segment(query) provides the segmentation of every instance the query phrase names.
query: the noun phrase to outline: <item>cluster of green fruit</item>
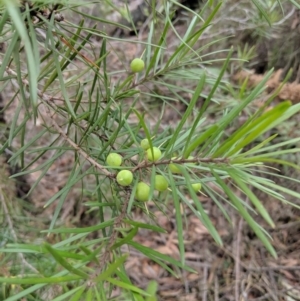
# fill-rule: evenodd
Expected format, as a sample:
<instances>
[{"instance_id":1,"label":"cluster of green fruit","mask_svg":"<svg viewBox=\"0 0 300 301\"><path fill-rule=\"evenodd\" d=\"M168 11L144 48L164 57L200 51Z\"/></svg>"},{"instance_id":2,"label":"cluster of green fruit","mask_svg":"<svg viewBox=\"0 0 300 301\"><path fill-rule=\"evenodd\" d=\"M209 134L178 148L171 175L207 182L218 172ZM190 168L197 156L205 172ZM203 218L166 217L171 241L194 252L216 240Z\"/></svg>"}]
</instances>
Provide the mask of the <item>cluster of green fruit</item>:
<instances>
[{"instance_id":1,"label":"cluster of green fruit","mask_svg":"<svg viewBox=\"0 0 300 301\"><path fill-rule=\"evenodd\" d=\"M150 191L150 186L142 181L137 184L135 196L135 199L139 201L147 201L149 197ZM119 185L124 186L128 186L132 184L133 178L133 173L129 170L122 170L118 172L116 179ZM168 187L168 183L165 177L161 175L155 175L154 186L155 190L160 192L165 191ZM123 160L121 155L115 153L111 153L107 156L106 163L111 167L117 167L121 166ZM161 151L157 148L153 148L153 154L150 152L146 152L152 154L148 158L149 161L153 161L161 156Z\"/></svg>"},{"instance_id":2,"label":"cluster of green fruit","mask_svg":"<svg viewBox=\"0 0 300 301\"><path fill-rule=\"evenodd\" d=\"M151 162L156 162L161 158L162 154L160 149L156 147L150 148L150 145L148 139L142 139L140 146L145 150L146 154L147 160ZM150 186L142 181L137 184L135 195L135 199L139 201L148 201L150 192ZM117 173L116 179L118 184L125 187L131 185L133 178L133 173L129 170L122 170ZM167 190L168 186L168 181L164 176L160 175L155 175L154 182L154 189L160 192ZM111 167L118 167L122 165L123 159L121 155L117 153L111 153L107 156L106 163ZM169 166L170 170L174 173L180 173L180 171L176 165L170 162ZM201 182L192 184L193 189L197 192L201 189Z\"/></svg>"},{"instance_id":3,"label":"cluster of green fruit","mask_svg":"<svg viewBox=\"0 0 300 301\"><path fill-rule=\"evenodd\" d=\"M159 148L155 147L154 146L151 150L150 145L148 139L143 139L141 142L141 146L147 153L147 157L149 161L153 161L154 162L159 160L161 156L161 152ZM181 172L179 168L173 163L170 163L169 166L170 171L175 174L181 174ZM196 193L197 192L200 191L202 187L201 183L194 183L193 182L192 187ZM176 160L179 158L173 157L172 160ZM189 157L188 159L193 159L193 157Z\"/></svg>"}]
</instances>

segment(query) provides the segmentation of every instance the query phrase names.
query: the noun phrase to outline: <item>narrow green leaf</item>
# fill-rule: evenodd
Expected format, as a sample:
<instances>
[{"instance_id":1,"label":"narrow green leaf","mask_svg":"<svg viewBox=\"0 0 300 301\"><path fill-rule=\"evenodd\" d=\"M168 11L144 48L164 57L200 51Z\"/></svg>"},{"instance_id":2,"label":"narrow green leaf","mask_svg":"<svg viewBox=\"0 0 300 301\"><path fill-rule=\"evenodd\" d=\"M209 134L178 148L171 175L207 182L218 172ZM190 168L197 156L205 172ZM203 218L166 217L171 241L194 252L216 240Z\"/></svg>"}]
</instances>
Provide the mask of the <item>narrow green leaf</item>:
<instances>
[{"instance_id":1,"label":"narrow green leaf","mask_svg":"<svg viewBox=\"0 0 300 301\"><path fill-rule=\"evenodd\" d=\"M0 33L2 33L4 27L7 23L7 21L9 17L8 11L6 10L3 11L3 9L1 13L0 26ZM2 78L1 72L0 74L0 78Z\"/></svg>"},{"instance_id":2,"label":"narrow green leaf","mask_svg":"<svg viewBox=\"0 0 300 301\"><path fill-rule=\"evenodd\" d=\"M9 133L8 141L8 145L11 146L12 144L12 142L15 137L14 135L16 131L15 131L17 123L18 123L19 119L19 115L23 107L21 101L20 103L15 110L12 122L11 123ZM25 126L22 127L25 128Z\"/></svg>"},{"instance_id":3,"label":"narrow green leaf","mask_svg":"<svg viewBox=\"0 0 300 301\"><path fill-rule=\"evenodd\" d=\"M271 136L265 139L265 140L253 147L249 150L239 155L239 156L244 157L250 154L256 154L254 153L264 152L268 147L263 147L266 145L275 138L276 138L278 134L275 134Z\"/></svg>"},{"instance_id":4,"label":"narrow green leaf","mask_svg":"<svg viewBox=\"0 0 300 301\"><path fill-rule=\"evenodd\" d=\"M264 17L268 23L270 27L272 25L268 15L264 8L263 9L262 5L259 0L252 0L252 1L255 5L259 11Z\"/></svg>"},{"instance_id":5,"label":"narrow green leaf","mask_svg":"<svg viewBox=\"0 0 300 301\"><path fill-rule=\"evenodd\" d=\"M187 266L167 255L165 255L159 252L154 250L151 248L146 247L133 241L132 241L128 243L128 244L140 251L148 257L150 256L155 257L163 261L165 261L176 266L184 269L191 272L195 272L196 271Z\"/></svg>"},{"instance_id":6,"label":"narrow green leaf","mask_svg":"<svg viewBox=\"0 0 300 301\"><path fill-rule=\"evenodd\" d=\"M6 71L6 67L10 65L11 57L14 50L16 49L19 42L19 36L17 32L15 30L8 46L5 52L4 58L2 59L2 63L0 67L0 78L1 80L4 76L4 72ZM0 17L0 21L1 23L1 19Z\"/></svg>"},{"instance_id":7,"label":"narrow green leaf","mask_svg":"<svg viewBox=\"0 0 300 301\"><path fill-rule=\"evenodd\" d=\"M88 33L87 37L83 39L82 40L81 44L76 48L74 47L78 39L83 28L84 20L81 20L78 26L77 25L77 30L75 34L70 38L68 38L68 44L64 48L63 52L65 51L64 57L61 59L60 63L61 69L62 71L66 69L69 64L75 59L83 48L85 44L89 41L91 36L92 36L92 33ZM45 92L49 86L53 83L53 81L57 78L58 74L56 69L54 69L52 74L49 77L43 88L43 92ZM95 65L95 66L99 66L99 60ZM102 57L100 61L101 62L104 57ZM93 28L97 27L95 25Z\"/></svg>"},{"instance_id":8,"label":"narrow green leaf","mask_svg":"<svg viewBox=\"0 0 300 301\"><path fill-rule=\"evenodd\" d=\"M79 247L84 253L88 255L88 256L84 258L85 263L86 262L88 262L92 261L98 265L99 265L99 259L98 261L97 256L102 248L102 245L94 250L92 253L89 249L82 245L79 246Z\"/></svg>"},{"instance_id":9,"label":"narrow green leaf","mask_svg":"<svg viewBox=\"0 0 300 301\"><path fill-rule=\"evenodd\" d=\"M166 65L166 67L170 66L172 62L176 60L177 58L181 58L185 57L188 52L193 50L192 48L194 45L199 39L202 34L209 25L215 15L218 11L222 4L222 2L219 2L212 12L206 19L204 23L198 31L190 36L189 37L186 41L180 38L180 35L179 38L181 41L181 43L171 56L168 61ZM181 5L177 2L172 0L172 2L178 4L176 5ZM198 15L194 13L199 19L200 19ZM172 25L171 21L169 21L171 26L173 26ZM176 32L175 28L173 27L174 32ZM190 25L193 26L193 24Z\"/></svg>"},{"instance_id":10,"label":"narrow green leaf","mask_svg":"<svg viewBox=\"0 0 300 301\"><path fill-rule=\"evenodd\" d=\"M153 145L150 132L144 120L144 118L136 109L132 108L133 112L135 113L139 120L142 127L145 132L146 138L148 139L150 147L152 150L152 154L153 152Z\"/></svg>"},{"instance_id":11,"label":"narrow green leaf","mask_svg":"<svg viewBox=\"0 0 300 301\"><path fill-rule=\"evenodd\" d=\"M205 77L201 76L194 92L191 100L185 112L182 117L182 118L177 127L170 140L169 141L165 151L167 155L168 154L173 151L172 150L174 147L176 139L177 140L180 133L186 121L191 115L196 103L203 88L205 83Z\"/></svg>"},{"instance_id":12,"label":"narrow green leaf","mask_svg":"<svg viewBox=\"0 0 300 301\"><path fill-rule=\"evenodd\" d=\"M74 297L74 293L78 295L78 292L80 297L82 295L82 291L81 290L85 291L83 290L86 288L78 286L80 287L76 287L55 298L50 301L62 301L68 299L67 300L71 301L69 300L75 300L73 299ZM66 298L70 297L71 296L73 295L73 297L69 299ZM78 298L77 299L78 301Z\"/></svg>"},{"instance_id":13,"label":"narrow green leaf","mask_svg":"<svg viewBox=\"0 0 300 301\"><path fill-rule=\"evenodd\" d=\"M35 113L36 113L37 101L37 82L38 76L39 62L38 58L39 57L35 58L31 43L28 35L26 30L26 26L22 18L19 8L15 5L14 1L8 0L3 0L3 1L20 36L24 43L27 59L27 63L29 75L29 84L30 96Z\"/></svg>"},{"instance_id":14,"label":"narrow green leaf","mask_svg":"<svg viewBox=\"0 0 300 301\"><path fill-rule=\"evenodd\" d=\"M158 288L158 284L157 282L152 280L152 281L149 282L146 290L150 295L151 293L151 297L146 297L146 300L144 301L157 301L157 297L156 296Z\"/></svg>"},{"instance_id":15,"label":"narrow green leaf","mask_svg":"<svg viewBox=\"0 0 300 301\"><path fill-rule=\"evenodd\" d=\"M266 186L268 186L272 188L272 190L279 191L294 197L297 199L300 199L300 193L297 192L288 188L284 187L272 182L269 181L263 184ZM288 200L284 198L283 201L284 202L298 209L300 209L300 206L298 205L294 202L288 201Z\"/></svg>"},{"instance_id":16,"label":"narrow green leaf","mask_svg":"<svg viewBox=\"0 0 300 301\"><path fill-rule=\"evenodd\" d=\"M154 66L157 65L160 59L160 55L162 46L166 41L166 37L170 24L167 20L164 25L164 28L161 35L160 34L160 39L152 57L150 62L149 62L145 73L145 77L147 77ZM155 75L156 68L154 68L153 72ZM147 53L150 54L150 51ZM154 22L150 23L153 24L153 23ZM150 47L150 45L147 46ZM150 57L150 56L151 55L147 56Z\"/></svg>"},{"instance_id":17,"label":"narrow green leaf","mask_svg":"<svg viewBox=\"0 0 300 301\"><path fill-rule=\"evenodd\" d=\"M74 164L72 169L69 174L69 177L67 181L67 186L66 183L64 187L65 189L63 193L62 193L58 202L55 209L53 216L52 216L49 228L49 230L52 230L55 225L59 215L63 207L65 201L72 187L79 181L78 176L80 174L81 170L80 168L77 168L76 164Z\"/></svg>"},{"instance_id":18,"label":"narrow green leaf","mask_svg":"<svg viewBox=\"0 0 300 301\"><path fill-rule=\"evenodd\" d=\"M241 113L243 109L259 95L264 89L265 85L267 81L270 77L272 75L273 69L271 69L265 76L263 80L256 86L245 100L239 105L235 107L226 115L220 120L218 130L211 136L203 147L204 150L208 145L212 144L211 148L215 147L219 140L220 139L216 139L232 121L233 120ZM221 152L219 150L219 146L217 150L218 151L214 151L213 158L218 157Z\"/></svg>"},{"instance_id":19,"label":"narrow green leaf","mask_svg":"<svg viewBox=\"0 0 300 301\"><path fill-rule=\"evenodd\" d=\"M75 14L80 14L85 17L89 19L94 20L100 23L112 25L116 27L117 28L121 28L127 31L129 31L132 29L120 23L113 22L106 18L101 18L97 16L95 16L89 13L88 14L83 12L83 11L72 9L73 10L77 13ZM5 0L7 1L9 0ZM89 29L88 27L87 29ZM104 33L103 35L105 35Z\"/></svg>"},{"instance_id":20,"label":"narrow green leaf","mask_svg":"<svg viewBox=\"0 0 300 301\"><path fill-rule=\"evenodd\" d=\"M185 148L186 148L184 152L184 158L188 158L193 151L197 148L211 136L218 128L218 126L217 125L213 125L207 129L204 133L195 139L194 138L190 144L187 143Z\"/></svg>"},{"instance_id":21,"label":"narrow green leaf","mask_svg":"<svg viewBox=\"0 0 300 301\"><path fill-rule=\"evenodd\" d=\"M300 9L300 4L298 3L294 0L289 0L293 5L299 9Z\"/></svg>"},{"instance_id":22,"label":"narrow green leaf","mask_svg":"<svg viewBox=\"0 0 300 301\"><path fill-rule=\"evenodd\" d=\"M184 265L185 263L185 250L183 228L183 224L182 220L180 202L178 197L177 188L176 188L174 179L172 173L169 168L169 180L171 188L173 199L175 209L176 225L178 237L178 243L179 247L181 264Z\"/></svg>"},{"instance_id":23,"label":"narrow green leaf","mask_svg":"<svg viewBox=\"0 0 300 301\"><path fill-rule=\"evenodd\" d=\"M269 225L273 228L275 227L275 225L269 214L265 208L256 196L249 188L241 179L239 175L228 169L227 170L228 173L231 177L237 184L247 196L250 200L257 210Z\"/></svg>"},{"instance_id":24,"label":"narrow green leaf","mask_svg":"<svg viewBox=\"0 0 300 301\"><path fill-rule=\"evenodd\" d=\"M116 270L116 275L121 281L129 284L132 285L132 283L128 275L127 271L124 266L122 266L121 265L120 270ZM131 293L132 293L132 299L135 301L145 301L143 297L137 293L133 292L128 292ZM133 299L134 298L136 299Z\"/></svg>"},{"instance_id":25,"label":"narrow green leaf","mask_svg":"<svg viewBox=\"0 0 300 301\"><path fill-rule=\"evenodd\" d=\"M78 291L68 300L71 301L77 301L81 300L81 299L86 288L84 286L81 286L77 287L77 289Z\"/></svg>"},{"instance_id":26,"label":"narrow green leaf","mask_svg":"<svg viewBox=\"0 0 300 301\"><path fill-rule=\"evenodd\" d=\"M157 232L162 233L166 233L168 232L164 229L160 227L153 225L143 223L129 220L126 219L122 221L125 223L127 223L131 225L135 226L139 228L147 229Z\"/></svg>"},{"instance_id":27,"label":"narrow green leaf","mask_svg":"<svg viewBox=\"0 0 300 301\"><path fill-rule=\"evenodd\" d=\"M84 301L95 301L95 297L94 294L95 292L92 286L92 289L88 289L86 293Z\"/></svg>"},{"instance_id":28,"label":"narrow green leaf","mask_svg":"<svg viewBox=\"0 0 300 301\"><path fill-rule=\"evenodd\" d=\"M262 115L257 121L252 124L249 125L246 129L245 137L240 137L241 141L236 144L236 145L230 152L226 153L226 156L230 156L236 153L242 148L250 143L267 131L269 127L273 127L273 124L275 120L277 123L278 118L283 115L286 110L290 107L290 103L288 102L284 102L282 103L281 103L271 110ZM231 144L234 140L234 139L230 141Z\"/></svg>"},{"instance_id":29,"label":"narrow green leaf","mask_svg":"<svg viewBox=\"0 0 300 301\"><path fill-rule=\"evenodd\" d=\"M179 168L185 179L186 183L186 185L193 200L193 201L197 208L201 216L201 222L202 222L218 245L222 246L223 244L222 240L216 229L212 223L212 222L207 214L204 209L195 192L191 184L190 177L186 169L180 166L179 167Z\"/></svg>"},{"instance_id":30,"label":"narrow green leaf","mask_svg":"<svg viewBox=\"0 0 300 301\"><path fill-rule=\"evenodd\" d=\"M60 88L64 101L66 108L73 119L76 119L76 115L74 111L73 107L70 101L66 87L65 81L63 76L62 71L59 60L59 54L58 56L57 51L55 48L55 44L53 34L49 34L49 36L51 48L53 52L53 56L57 74L58 79L60 84Z\"/></svg>"},{"instance_id":31,"label":"narrow green leaf","mask_svg":"<svg viewBox=\"0 0 300 301\"><path fill-rule=\"evenodd\" d=\"M122 288L128 290L138 293L144 296L150 296L150 294L130 284L121 281L115 280L117 279L108 278L106 280L114 285Z\"/></svg>"},{"instance_id":32,"label":"narrow green leaf","mask_svg":"<svg viewBox=\"0 0 300 301\"><path fill-rule=\"evenodd\" d=\"M114 260L114 262L108 265L107 269L102 273L95 278L96 283L97 282L104 281L109 281L109 277L125 262L128 257L128 254L126 254Z\"/></svg>"},{"instance_id":33,"label":"narrow green leaf","mask_svg":"<svg viewBox=\"0 0 300 301\"><path fill-rule=\"evenodd\" d=\"M72 273L81 277L84 279L88 279L89 275L81 270L75 268L70 264L62 257L60 255L56 250L49 245L50 244L45 243L44 246L47 250L53 257L58 263L71 273Z\"/></svg>"},{"instance_id":34,"label":"narrow green leaf","mask_svg":"<svg viewBox=\"0 0 300 301\"><path fill-rule=\"evenodd\" d=\"M217 183L219 184L237 209L241 215L249 225L257 236L265 246L266 248L274 258L278 258L275 250L271 244L269 240L262 230L253 219L242 204L240 202L236 196L232 191L224 182L218 175L214 170L211 170L216 179Z\"/></svg>"},{"instance_id":35,"label":"narrow green leaf","mask_svg":"<svg viewBox=\"0 0 300 301\"><path fill-rule=\"evenodd\" d=\"M22 147L12 156L11 157L8 162L14 161L17 157L21 154L33 144L41 137L46 133L49 131L47 130L49 129L45 128L42 130L36 135L27 142L27 144Z\"/></svg>"},{"instance_id":36,"label":"narrow green leaf","mask_svg":"<svg viewBox=\"0 0 300 301\"><path fill-rule=\"evenodd\" d=\"M134 227L125 237L116 243L111 247L111 250L114 250L121 247L122 245L127 244L127 242L132 240L136 235L138 231L138 227Z\"/></svg>"}]
</instances>

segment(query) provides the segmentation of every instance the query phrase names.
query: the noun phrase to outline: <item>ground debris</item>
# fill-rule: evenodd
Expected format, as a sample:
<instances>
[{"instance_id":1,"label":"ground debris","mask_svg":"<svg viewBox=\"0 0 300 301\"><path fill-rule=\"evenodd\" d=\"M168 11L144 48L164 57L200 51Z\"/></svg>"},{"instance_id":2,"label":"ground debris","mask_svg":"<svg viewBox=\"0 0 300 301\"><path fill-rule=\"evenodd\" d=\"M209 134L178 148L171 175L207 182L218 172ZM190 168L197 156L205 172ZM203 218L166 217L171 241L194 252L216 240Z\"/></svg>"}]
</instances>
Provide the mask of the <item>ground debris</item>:
<instances>
[{"instance_id":1,"label":"ground debris","mask_svg":"<svg viewBox=\"0 0 300 301\"><path fill-rule=\"evenodd\" d=\"M266 86L267 88L267 92L271 94L282 85L282 86L276 98L281 101L289 100L293 103L300 103L300 83L296 81L295 82L287 83L283 84L281 77L283 70L279 68L272 76L267 82ZM242 70L234 74L232 78L235 82L240 83L247 80L247 85L250 89L256 86L264 79L264 75L254 73L254 71Z\"/></svg>"}]
</instances>

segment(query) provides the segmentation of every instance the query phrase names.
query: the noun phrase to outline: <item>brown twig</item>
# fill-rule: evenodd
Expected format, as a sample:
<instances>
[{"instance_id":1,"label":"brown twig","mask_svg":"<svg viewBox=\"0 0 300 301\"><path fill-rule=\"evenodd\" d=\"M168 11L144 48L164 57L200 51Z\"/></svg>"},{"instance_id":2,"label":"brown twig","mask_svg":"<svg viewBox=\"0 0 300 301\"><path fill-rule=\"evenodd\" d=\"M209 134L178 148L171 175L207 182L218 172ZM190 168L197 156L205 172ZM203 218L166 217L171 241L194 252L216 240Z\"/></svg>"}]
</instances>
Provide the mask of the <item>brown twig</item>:
<instances>
[{"instance_id":1,"label":"brown twig","mask_svg":"<svg viewBox=\"0 0 300 301\"><path fill-rule=\"evenodd\" d=\"M121 226L122 222L126 215L126 209L127 209L130 198L131 193L130 189L126 189L126 198L125 202L124 202L120 213L117 218L116 218L113 226L113 230L108 242L103 253L98 267L95 272L91 277L88 285L91 286L97 283L94 280L102 271L107 263L109 262L110 252L111 247L113 246L117 238L119 232L115 229L117 229Z\"/></svg>"},{"instance_id":2,"label":"brown twig","mask_svg":"<svg viewBox=\"0 0 300 301\"><path fill-rule=\"evenodd\" d=\"M229 164L229 162L228 158L203 158L197 157L199 158L187 159L171 159L161 160L154 162L147 161L145 160L140 163L135 167L132 169L132 173L142 168L146 168L159 165L166 165L172 163L178 164L193 163L200 163L198 164L204 163Z\"/></svg>"},{"instance_id":3,"label":"brown twig","mask_svg":"<svg viewBox=\"0 0 300 301\"><path fill-rule=\"evenodd\" d=\"M53 117L53 116L49 114L47 115L51 118L53 127L54 127L61 136L80 154L95 167L101 171L104 175L110 178L115 178L115 174L111 173L105 169L105 167L100 164L91 157L81 148L74 142L70 139L56 122Z\"/></svg>"},{"instance_id":4,"label":"brown twig","mask_svg":"<svg viewBox=\"0 0 300 301\"><path fill-rule=\"evenodd\" d=\"M114 174L109 172L105 167L100 164L91 157L81 148L74 142L69 138L57 123L54 119L52 115L50 113L48 106L46 106L47 114L50 118L52 121L52 125L63 138L66 141L82 156L88 161L95 167L101 171L104 175L110 178L114 178L115 176ZM43 93L39 90L37 90L37 95L48 105L52 107L54 103L52 102L53 98L44 93ZM6 71L7 73L14 76L18 76L17 75L13 70L8 67L7 66ZM26 79L22 79L22 83L28 87L29 83Z\"/></svg>"}]
</instances>

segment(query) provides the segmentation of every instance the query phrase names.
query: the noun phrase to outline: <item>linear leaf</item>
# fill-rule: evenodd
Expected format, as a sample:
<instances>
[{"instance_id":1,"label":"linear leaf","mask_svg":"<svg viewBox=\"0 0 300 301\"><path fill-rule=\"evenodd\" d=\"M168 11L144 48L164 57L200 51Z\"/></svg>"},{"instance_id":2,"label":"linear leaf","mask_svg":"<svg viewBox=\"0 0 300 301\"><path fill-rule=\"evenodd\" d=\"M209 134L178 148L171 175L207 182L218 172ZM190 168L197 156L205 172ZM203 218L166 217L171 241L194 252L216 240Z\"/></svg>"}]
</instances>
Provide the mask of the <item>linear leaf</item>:
<instances>
[{"instance_id":1,"label":"linear leaf","mask_svg":"<svg viewBox=\"0 0 300 301\"><path fill-rule=\"evenodd\" d=\"M108 277L107 281L115 285L116 286L132 291L140 294L146 296L150 296L150 294L132 285L115 279L109 278Z\"/></svg>"},{"instance_id":2,"label":"linear leaf","mask_svg":"<svg viewBox=\"0 0 300 301\"><path fill-rule=\"evenodd\" d=\"M265 208L256 196L249 188L241 179L239 176L232 171L227 169L228 173L237 184L247 196L250 200L257 210L270 226L274 229L275 225L269 214Z\"/></svg>"},{"instance_id":3,"label":"linear leaf","mask_svg":"<svg viewBox=\"0 0 300 301\"><path fill-rule=\"evenodd\" d=\"M75 274L85 279L88 279L89 275L81 270L77 269L70 264L53 248L48 244L46 243L45 242L44 246L47 250L53 257L58 263L71 273Z\"/></svg>"},{"instance_id":4,"label":"linear leaf","mask_svg":"<svg viewBox=\"0 0 300 301\"><path fill-rule=\"evenodd\" d=\"M178 237L178 241L180 254L180 259L182 264L186 263L185 262L185 251L184 242L183 225L181 213L180 201L178 197L177 188L176 188L174 179L172 173L169 168L169 180L171 188L173 199L175 209L176 225Z\"/></svg>"},{"instance_id":5,"label":"linear leaf","mask_svg":"<svg viewBox=\"0 0 300 301\"><path fill-rule=\"evenodd\" d=\"M201 203L198 199L196 194L191 184L190 177L190 176L186 170L186 169L180 166L179 167L179 168L185 179L187 187L192 198L201 216L201 221L203 224L207 229L214 239L218 245L222 246L223 244L222 240L220 236L209 217L205 211Z\"/></svg>"},{"instance_id":6,"label":"linear leaf","mask_svg":"<svg viewBox=\"0 0 300 301\"><path fill-rule=\"evenodd\" d=\"M97 282L102 281L109 281L108 278L124 263L128 257L128 254L126 254L116 259L114 259L114 262L108 265L107 269L102 273L95 278L96 283Z\"/></svg>"},{"instance_id":7,"label":"linear leaf","mask_svg":"<svg viewBox=\"0 0 300 301\"><path fill-rule=\"evenodd\" d=\"M138 227L134 227L126 236L116 243L111 247L111 250L114 250L120 247L125 244L127 244L127 242L132 240L136 235L138 231Z\"/></svg>"},{"instance_id":8,"label":"linear leaf","mask_svg":"<svg viewBox=\"0 0 300 301\"><path fill-rule=\"evenodd\" d=\"M252 229L257 236L265 246L266 248L274 258L278 258L275 250L271 244L269 240L262 230L253 219L251 216L232 191L224 182L218 175L214 170L211 170L216 179L217 183L221 186L224 191L242 216Z\"/></svg>"},{"instance_id":9,"label":"linear leaf","mask_svg":"<svg viewBox=\"0 0 300 301\"><path fill-rule=\"evenodd\" d=\"M169 141L167 146L165 152L168 153L172 152L172 148L173 148L178 137L185 123L189 116L191 116L192 110L193 110L201 92L204 86L205 82L205 76L200 76L198 84L194 92L191 100L188 106L188 107L183 115L181 120L178 125L170 140Z\"/></svg>"},{"instance_id":10,"label":"linear leaf","mask_svg":"<svg viewBox=\"0 0 300 301\"><path fill-rule=\"evenodd\" d=\"M184 269L191 272L195 272L196 271L187 266L167 255L161 253L150 248L144 246L136 242L132 241L128 243L128 244L140 251L144 254L149 257L152 256L157 258L163 261L165 261L169 263Z\"/></svg>"},{"instance_id":11,"label":"linear leaf","mask_svg":"<svg viewBox=\"0 0 300 301\"><path fill-rule=\"evenodd\" d=\"M131 225L135 226L139 228L147 229L157 232L162 233L166 233L168 232L164 229L160 227L153 225L143 223L129 220L123 220L124 223L127 223Z\"/></svg>"}]
</instances>

